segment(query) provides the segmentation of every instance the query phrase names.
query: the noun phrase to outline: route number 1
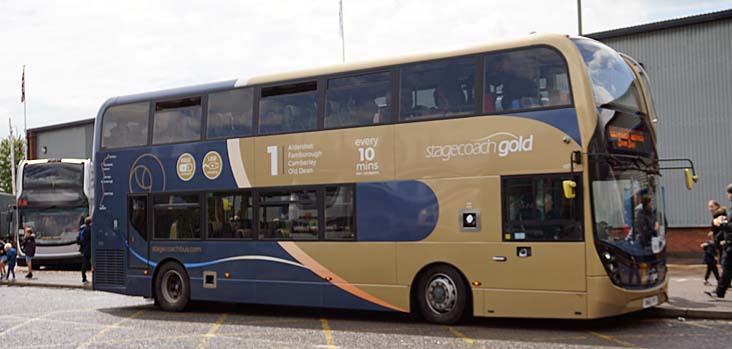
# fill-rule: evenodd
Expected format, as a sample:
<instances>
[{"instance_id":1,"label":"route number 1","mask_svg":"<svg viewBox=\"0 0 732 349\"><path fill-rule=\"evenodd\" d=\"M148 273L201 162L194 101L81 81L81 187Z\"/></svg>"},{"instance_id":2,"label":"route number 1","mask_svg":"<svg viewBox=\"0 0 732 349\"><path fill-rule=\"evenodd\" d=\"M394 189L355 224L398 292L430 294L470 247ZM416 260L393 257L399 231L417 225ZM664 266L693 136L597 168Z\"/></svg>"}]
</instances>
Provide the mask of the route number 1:
<instances>
[{"instance_id":1,"label":"route number 1","mask_svg":"<svg viewBox=\"0 0 732 349\"><path fill-rule=\"evenodd\" d=\"M271 176L277 176L278 174L278 146L268 146L267 149L267 153L270 154L271 172Z\"/></svg>"}]
</instances>

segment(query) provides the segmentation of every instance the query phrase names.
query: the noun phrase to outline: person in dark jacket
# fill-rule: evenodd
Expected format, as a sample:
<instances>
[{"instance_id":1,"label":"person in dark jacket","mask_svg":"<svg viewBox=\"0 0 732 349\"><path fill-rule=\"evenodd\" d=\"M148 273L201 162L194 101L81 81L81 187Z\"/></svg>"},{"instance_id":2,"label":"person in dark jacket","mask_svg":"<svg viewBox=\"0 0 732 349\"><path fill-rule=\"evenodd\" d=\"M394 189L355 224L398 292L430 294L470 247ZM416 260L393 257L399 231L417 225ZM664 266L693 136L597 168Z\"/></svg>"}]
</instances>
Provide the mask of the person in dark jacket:
<instances>
[{"instance_id":1,"label":"person in dark jacket","mask_svg":"<svg viewBox=\"0 0 732 349\"><path fill-rule=\"evenodd\" d=\"M719 274L717 266L717 262L716 258L717 254L717 249L714 240L709 240L709 241L702 243L701 246L704 252L703 262L707 267L704 278L704 285L707 286L711 284L708 281L710 274L714 275L716 281L719 282ZM714 237L710 231L709 237L713 239Z\"/></svg>"},{"instance_id":2,"label":"person in dark jacket","mask_svg":"<svg viewBox=\"0 0 732 349\"><path fill-rule=\"evenodd\" d=\"M92 221L90 217L86 217L83 224L80 228L79 239L78 237L77 243L79 246L79 251L82 256L82 267L81 265L82 282L85 283L87 282L86 272L89 268L91 264L91 227Z\"/></svg>"},{"instance_id":3,"label":"person in dark jacket","mask_svg":"<svg viewBox=\"0 0 732 349\"><path fill-rule=\"evenodd\" d=\"M35 255L36 248L35 235L32 230L29 226L25 231L23 242L23 250L25 253L25 258L28 269L28 272L25 277L31 279L29 278L33 278L32 260Z\"/></svg>"},{"instance_id":4,"label":"person in dark jacket","mask_svg":"<svg viewBox=\"0 0 732 349\"><path fill-rule=\"evenodd\" d=\"M713 220L713 226L719 229L718 237L717 239L721 247L721 256L722 274L714 293L710 292L704 292L712 298L719 299L724 298L727 290L730 286L730 282L732 279L732 223L728 222L726 216L719 216ZM732 182L727 187L727 195L729 200L732 201Z\"/></svg>"}]
</instances>

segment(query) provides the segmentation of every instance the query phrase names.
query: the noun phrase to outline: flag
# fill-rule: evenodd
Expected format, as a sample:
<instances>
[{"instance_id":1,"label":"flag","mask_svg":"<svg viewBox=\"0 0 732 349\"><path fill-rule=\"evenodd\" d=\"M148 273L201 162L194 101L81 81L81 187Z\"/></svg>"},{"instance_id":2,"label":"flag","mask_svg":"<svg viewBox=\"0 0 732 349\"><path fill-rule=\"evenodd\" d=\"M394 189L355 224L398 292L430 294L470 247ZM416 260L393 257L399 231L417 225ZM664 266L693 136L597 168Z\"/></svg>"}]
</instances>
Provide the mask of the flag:
<instances>
[{"instance_id":1,"label":"flag","mask_svg":"<svg viewBox=\"0 0 732 349\"><path fill-rule=\"evenodd\" d=\"M21 99L21 103L25 102L25 66L23 66L22 78L21 91L22 92Z\"/></svg>"}]
</instances>

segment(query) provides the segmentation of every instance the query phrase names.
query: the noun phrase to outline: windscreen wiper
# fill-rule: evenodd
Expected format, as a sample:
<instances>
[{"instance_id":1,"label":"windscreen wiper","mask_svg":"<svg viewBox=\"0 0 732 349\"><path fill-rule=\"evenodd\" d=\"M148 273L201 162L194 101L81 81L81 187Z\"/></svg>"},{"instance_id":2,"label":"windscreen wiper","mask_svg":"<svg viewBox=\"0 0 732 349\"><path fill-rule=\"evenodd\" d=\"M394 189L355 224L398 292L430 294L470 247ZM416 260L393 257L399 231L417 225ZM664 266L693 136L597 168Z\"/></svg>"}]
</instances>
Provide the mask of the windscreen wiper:
<instances>
[{"instance_id":1,"label":"windscreen wiper","mask_svg":"<svg viewBox=\"0 0 732 349\"><path fill-rule=\"evenodd\" d=\"M638 110L635 110L622 105L610 102L611 103L605 103L600 105L599 108L607 109L609 110L622 112L632 114L639 116L647 116L647 114Z\"/></svg>"}]
</instances>

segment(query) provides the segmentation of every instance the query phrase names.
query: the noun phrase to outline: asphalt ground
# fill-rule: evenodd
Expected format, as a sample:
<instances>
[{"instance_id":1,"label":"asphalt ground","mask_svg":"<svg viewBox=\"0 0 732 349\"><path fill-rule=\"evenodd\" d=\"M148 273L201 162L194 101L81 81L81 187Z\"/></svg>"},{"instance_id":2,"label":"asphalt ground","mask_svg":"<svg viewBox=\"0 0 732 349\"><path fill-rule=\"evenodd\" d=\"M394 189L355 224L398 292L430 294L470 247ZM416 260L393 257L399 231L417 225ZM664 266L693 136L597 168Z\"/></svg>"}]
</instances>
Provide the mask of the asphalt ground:
<instances>
[{"instance_id":1,"label":"asphalt ground","mask_svg":"<svg viewBox=\"0 0 732 349\"><path fill-rule=\"evenodd\" d=\"M516 319L476 319L464 324L453 326L434 325L416 321L403 314L266 306L195 303L187 312L173 313L160 311L150 301L139 298L78 289L27 287L0 287L0 341L3 347L14 348L319 348L532 348L559 347L641 347L652 348L729 347L732 340L732 321L657 319L638 314L593 321L536 320Z\"/></svg>"}]
</instances>

